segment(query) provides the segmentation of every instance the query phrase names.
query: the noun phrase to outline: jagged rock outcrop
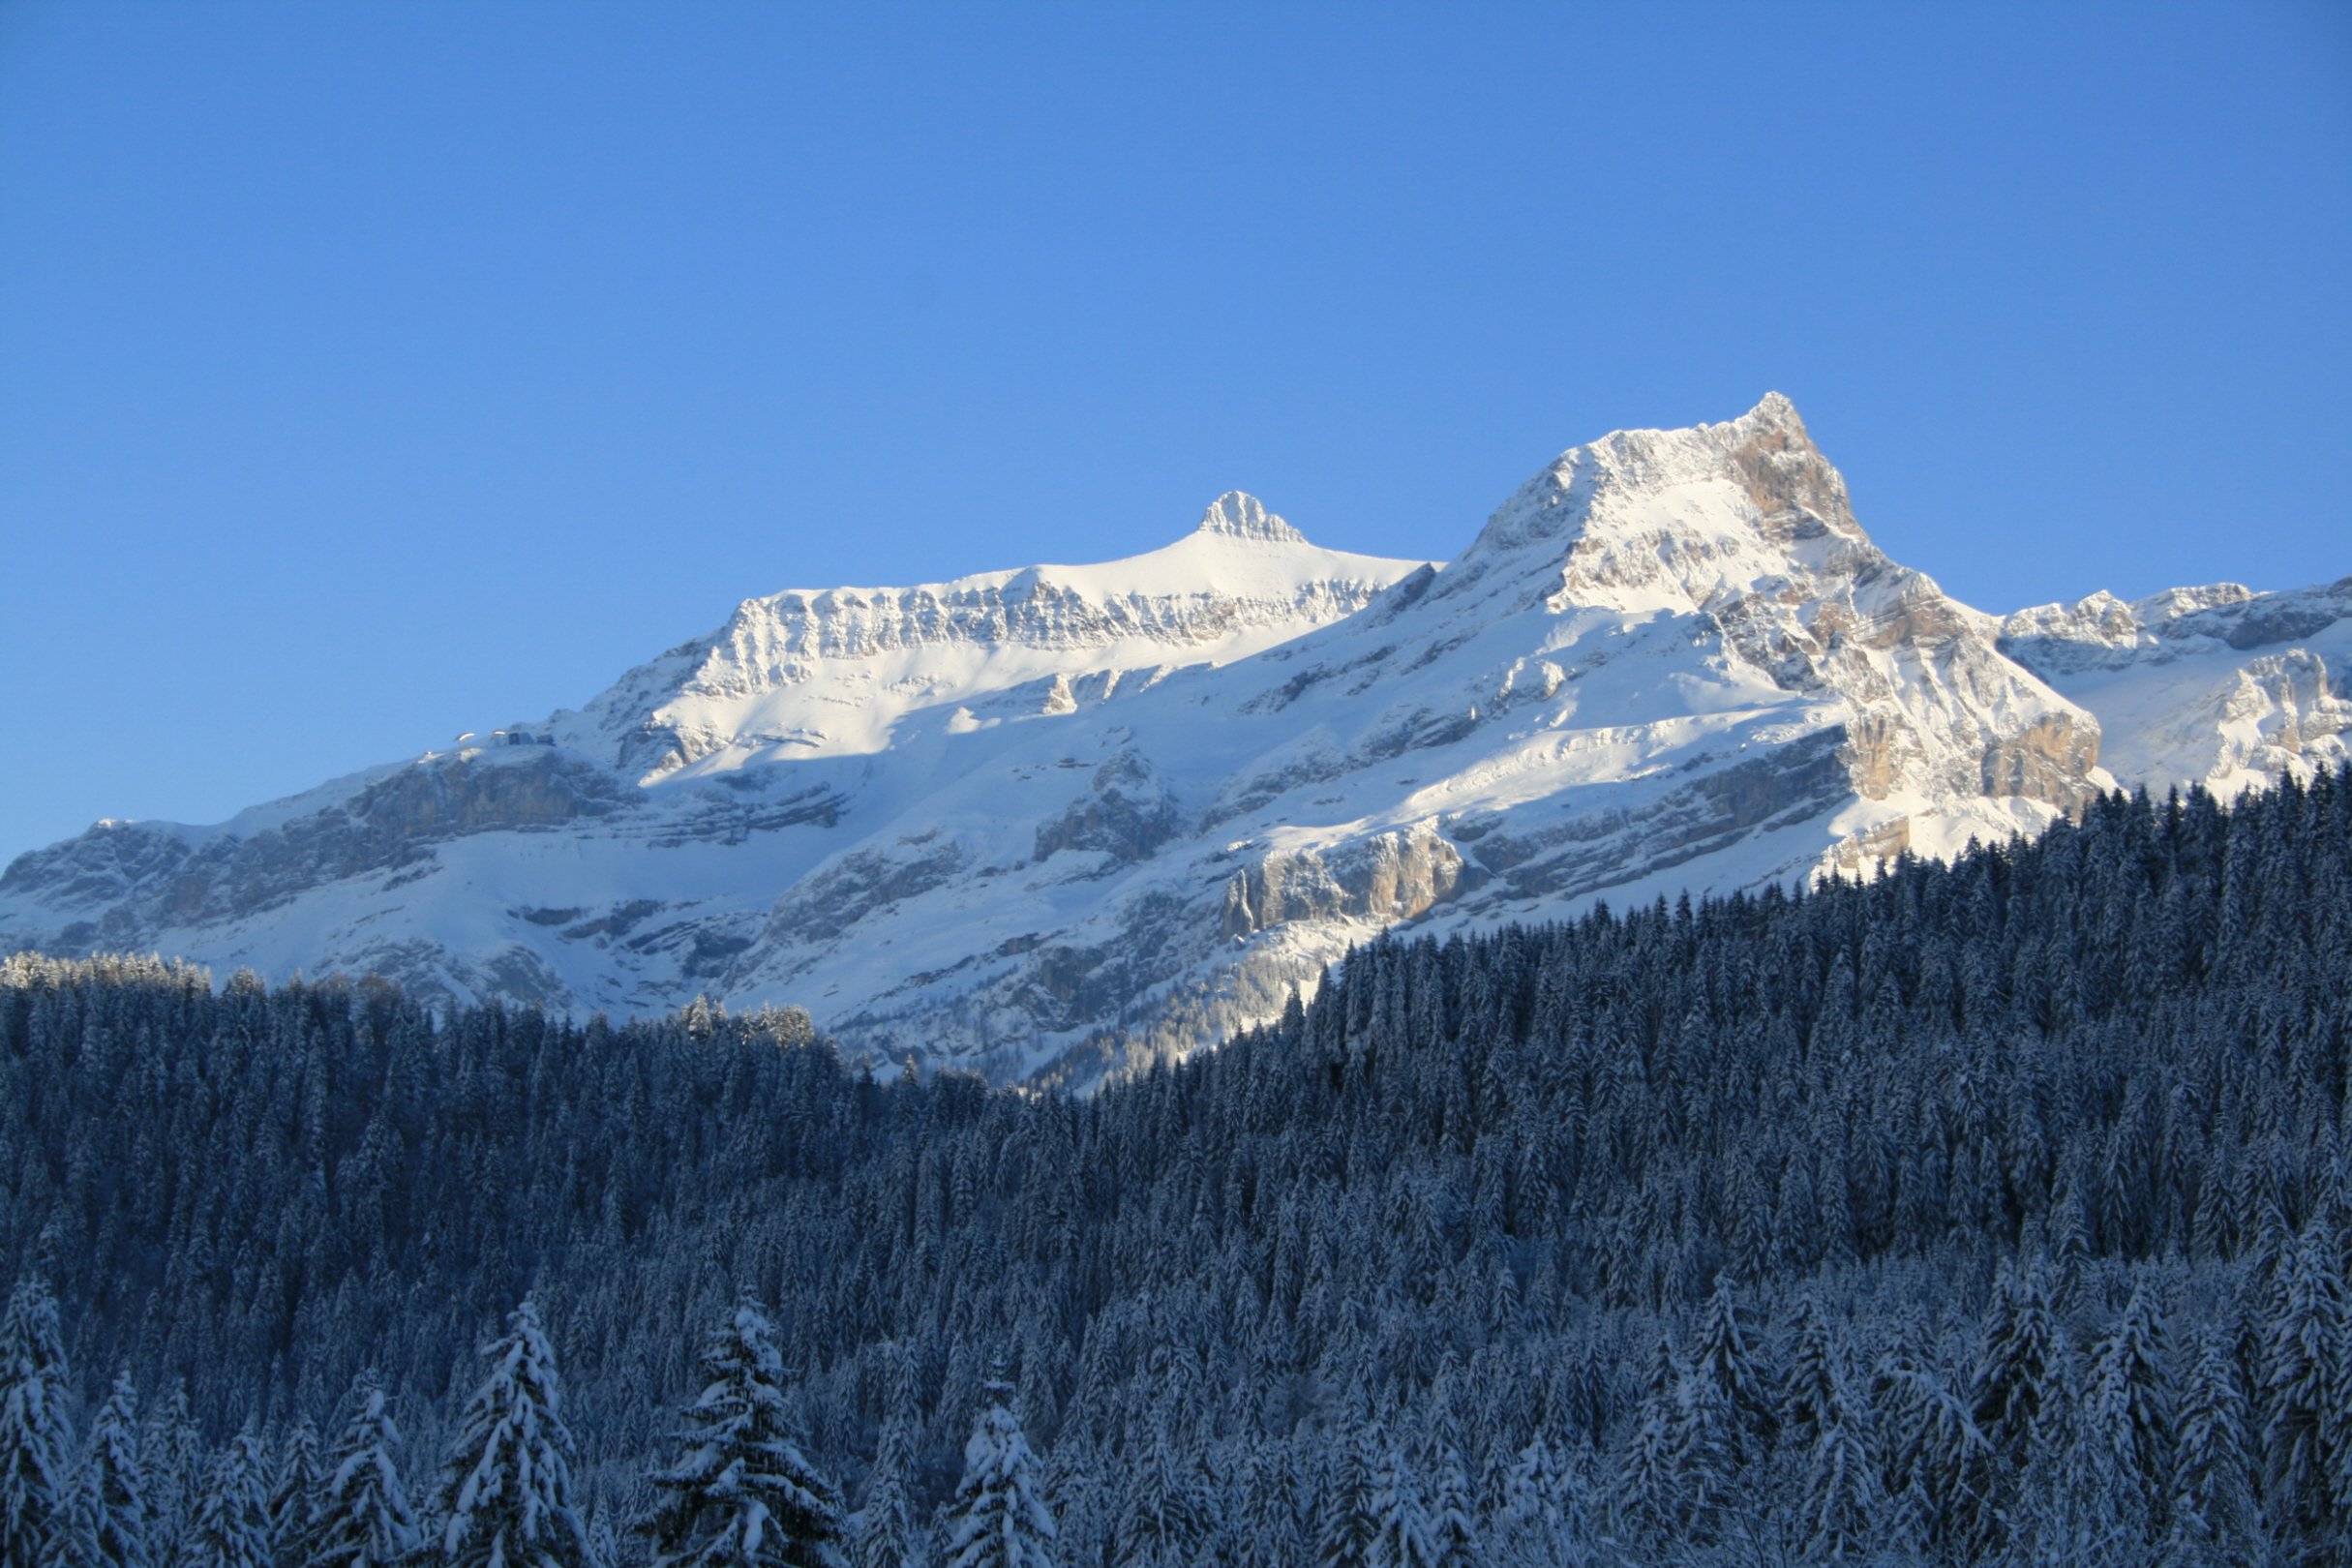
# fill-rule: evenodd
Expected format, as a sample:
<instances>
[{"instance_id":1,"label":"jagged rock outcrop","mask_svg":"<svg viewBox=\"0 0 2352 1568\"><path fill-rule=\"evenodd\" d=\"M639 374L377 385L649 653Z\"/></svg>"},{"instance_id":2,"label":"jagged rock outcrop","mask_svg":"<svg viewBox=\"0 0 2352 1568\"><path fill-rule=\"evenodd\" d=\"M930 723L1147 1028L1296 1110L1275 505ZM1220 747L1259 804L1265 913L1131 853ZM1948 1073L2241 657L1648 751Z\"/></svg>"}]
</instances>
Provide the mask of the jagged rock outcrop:
<instances>
[{"instance_id":1,"label":"jagged rock outcrop","mask_svg":"<svg viewBox=\"0 0 2352 1568\"><path fill-rule=\"evenodd\" d=\"M2352 717L2352 577L2296 591L2258 593L2233 583L2174 589L2130 604L2102 592L2068 605L2045 605L2012 615L2002 623L2000 646L2008 656L2110 723L2109 765L2116 776L2160 790L2196 783L2226 795L2344 762Z\"/></svg>"},{"instance_id":2,"label":"jagged rock outcrop","mask_svg":"<svg viewBox=\"0 0 2352 1568\"><path fill-rule=\"evenodd\" d=\"M1064 850L1098 853L1114 864L1128 864L1146 858L1179 831L1183 824L1179 803L1150 762L1135 750L1117 751L1093 770L1087 793L1037 829L1033 859L1041 861Z\"/></svg>"},{"instance_id":3,"label":"jagged rock outcrop","mask_svg":"<svg viewBox=\"0 0 2352 1568\"><path fill-rule=\"evenodd\" d=\"M1220 933L1235 941L1293 921L1322 924L1350 920L1377 927L1417 918L1451 893L1462 880L1464 861L1460 850L1439 833L1434 823L1422 823L1328 847L1305 846L1270 851L1228 879Z\"/></svg>"}]
</instances>

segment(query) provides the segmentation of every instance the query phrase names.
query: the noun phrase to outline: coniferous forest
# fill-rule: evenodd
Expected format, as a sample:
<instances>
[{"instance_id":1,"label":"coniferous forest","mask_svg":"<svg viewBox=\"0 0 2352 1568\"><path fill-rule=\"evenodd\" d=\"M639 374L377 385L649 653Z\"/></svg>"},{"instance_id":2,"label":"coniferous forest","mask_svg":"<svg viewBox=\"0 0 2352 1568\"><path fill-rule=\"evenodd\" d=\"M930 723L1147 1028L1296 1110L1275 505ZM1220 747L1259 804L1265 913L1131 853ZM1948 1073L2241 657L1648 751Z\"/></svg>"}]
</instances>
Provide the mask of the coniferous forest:
<instances>
[{"instance_id":1,"label":"coniferous forest","mask_svg":"<svg viewBox=\"0 0 2352 1568\"><path fill-rule=\"evenodd\" d=\"M0 1262L17 1282L0 1327L0 1556L11 1568L687 1564L1031 1565L2178 1564L2352 1564L2352 1158L2344 1124L2352 1037L2352 773L2241 800L2111 796L2046 836L1807 890L1654 907L1447 942L1388 938L1360 950L1278 1023L1080 1099L848 1067L793 1010L588 1025L497 1006L439 1015L377 982L265 985L145 959L0 964Z\"/></svg>"}]
</instances>

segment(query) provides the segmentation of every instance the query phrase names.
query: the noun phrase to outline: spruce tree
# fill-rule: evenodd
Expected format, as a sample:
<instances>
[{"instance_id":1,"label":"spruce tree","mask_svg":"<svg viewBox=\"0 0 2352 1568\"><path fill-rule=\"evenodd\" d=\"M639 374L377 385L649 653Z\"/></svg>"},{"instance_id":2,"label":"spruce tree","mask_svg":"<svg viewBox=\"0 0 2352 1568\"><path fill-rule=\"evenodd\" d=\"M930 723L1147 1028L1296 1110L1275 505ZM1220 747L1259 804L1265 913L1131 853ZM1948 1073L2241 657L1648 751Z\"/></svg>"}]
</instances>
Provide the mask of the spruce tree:
<instances>
[{"instance_id":1,"label":"spruce tree","mask_svg":"<svg viewBox=\"0 0 2352 1568\"><path fill-rule=\"evenodd\" d=\"M891 1412L882 1422L882 1441L875 1446L875 1465L865 1478L865 1507L859 1509L859 1541L852 1556L855 1568L923 1568L929 1561L921 1526L915 1519L915 1501L908 1491L915 1469L915 1420L912 1402L901 1403L891 1398Z\"/></svg>"},{"instance_id":2,"label":"spruce tree","mask_svg":"<svg viewBox=\"0 0 2352 1568\"><path fill-rule=\"evenodd\" d=\"M2151 1291L2136 1287L2114 1330L2095 1348L2073 1444L2079 1484L2109 1487L2123 1524L2139 1536L2159 1528L2161 1508L2174 1466L2172 1451L2175 1431L2171 1382L2164 1366L2161 1324Z\"/></svg>"},{"instance_id":3,"label":"spruce tree","mask_svg":"<svg viewBox=\"0 0 2352 1568\"><path fill-rule=\"evenodd\" d=\"M1304 1558L1306 1545L1302 1523L1302 1502L1293 1448L1287 1440L1274 1439L1254 1445L1244 1472L1240 1558L1242 1568L1290 1568Z\"/></svg>"},{"instance_id":4,"label":"spruce tree","mask_svg":"<svg viewBox=\"0 0 2352 1568\"><path fill-rule=\"evenodd\" d=\"M29 1275L15 1285L0 1323L0 1562L12 1567L47 1563L65 1535L72 1445L67 1407L71 1385L59 1330L57 1305L45 1281Z\"/></svg>"},{"instance_id":5,"label":"spruce tree","mask_svg":"<svg viewBox=\"0 0 2352 1568\"><path fill-rule=\"evenodd\" d=\"M191 1568L273 1568L264 1460L258 1441L248 1428L232 1438L212 1463L193 1513L182 1559Z\"/></svg>"},{"instance_id":6,"label":"spruce tree","mask_svg":"<svg viewBox=\"0 0 2352 1568\"><path fill-rule=\"evenodd\" d=\"M1810 1349L1804 1361L1802 1423L1791 1428L1805 1434L1802 1531L1809 1559L1833 1563L1866 1559L1880 1543L1875 1537L1880 1500L1880 1463L1871 1438L1869 1410L1854 1394L1848 1382L1844 1345L1833 1326L1823 1326L1818 1349Z\"/></svg>"},{"instance_id":7,"label":"spruce tree","mask_svg":"<svg viewBox=\"0 0 2352 1568\"><path fill-rule=\"evenodd\" d=\"M1676 1538L1681 1530L1685 1501L1676 1437L1679 1425L1679 1396L1695 1386L1670 1342L1662 1341L1656 1349L1651 1376L1634 1410L1619 1457L1613 1505L1618 1528L1632 1541L1656 1549Z\"/></svg>"},{"instance_id":8,"label":"spruce tree","mask_svg":"<svg viewBox=\"0 0 2352 1568\"><path fill-rule=\"evenodd\" d=\"M1376 1475L1381 1457L1373 1446L1382 1440L1374 1432L1360 1425L1338 1432L1329 1445L1329 1463L1316 1528L1316 1563L1319 1568L1368 1568L1372 1562L1372 1543L1378 1527L1376 1508Z\"/></svg>"},{"instance_id":9,"label":"spruce tree","mask_svg":"<svg viewBox=\"0 0 2352 1568\"><path fill-rule=\"evenodd\" d=\"M1439 1568L1476 1568L1484 1559L1466 1466L1459 1450L1450 1442L1444 1445L1438 1459L1431 1528L1434 1559Z\"/></svg>"},{"instance_id":10,"label":"spruce tree","mask_svg":"<svg viewBox=\"0 0 2352 1568\"><path fill-rule=\"evenodd\" d=\"M839 1491L804 1455L791 1416L780 1355L772 1342L773 1329L761 1307L745 1300L708 1338L700 1362L706 1384L672 1439L682 1450L677 1462L649 1478L660 1499L646 1528L657 1568L846 1568L846 1535Z\"/></svg>"},{"instance_id":11,"label":"spruce tree","mask_svg":"<svg viewBox=\"0 0 2352 1568\"><path fill-rule=\"evenodd\" d=\"M2038 1501L2024 1494L2034 1488L2057 1488L2065 1472L2068 1349L2050 1299L2048 1279L2038 1265L2014 1269L2005 1263L1985 1320L1971 1387L1971 1406L1975 1427L1988 1446L1991 1465L1981 1484L1961 1499L1964 1535L1976 1551L1988 1553L2005 1548L2010 1526L2034 1513Z\"/></svg>"},{"instance_id":12,"label":"spruce tree","mask_svg":"<svg viewBox=\"0 0 2352 1568\"><path fill-rule=\"evenodd\" d=\"M618 1534L613 1523L610 1511L599 1496L588 1511L586 1527L588 1546L588 1568L618 1568L620 1557Z\"/></svg>"},{"instance_id":13,"label":"spruce tree","mask_svg":"<svg viewBox=\"0 0 2352 1568\"><path fill-rule=\"evenodd\" d=\"M1366 1558L1369 1568L1435 1568L1438 1560L1426 1500L1418 1478L1399 1444L1391 1443L1385 1447L1372 1473L1371 1507L1372 1533Z\"/></svg>"},{"instance_id":14,"label":"spruce tree","mask_svg":"<svg viewBox=\"0 0 2352 1568\"><path fill-rule=\"evenodd\" d=\"M349 1415L329 1459L302 1560L307 1568L390 1568L407 1562L419 1544L416 1525L398 1468L399 1430L391 1415L386 1395L372 1372L363 1372L354 1384L348 1400Z\"/></svg>"},{"instance_id":15,"label":"spruce tree","mask_svg":"<svg viewBox=\"0 0 2352 1568\"><path fill-rule=\"evenodd\" d=\"M572 1497L569 1466L575 1443L561 1414L562 1394L555 1354L532 1301L527 1298L509 1317L508 1332L484 1351L491 1371L468 1402L446 1462L437 1501L437 1555L452 1568L586 1568L589 1553L585 1525Z\"/></svg>"},{"instance_id":16,"label":"spruce tree","mask_svg":"<svg viewBox=\"0 0 2352 1568\"><path fill-rule=\"evenodd\" d=\"M161 1406L151 1412L141 1443L148 1486L150 1553L159 1565L178 1565L189 1554L196 1512L201 1504L207 1465L204 1444L193 1415L191 1399L184 1383L176 1386Z\"/></svg>"},{"instance_id":17,"label":"spruce tree","mask_svg":"<svg viewBox=\"0 0 2352 1568\"><path fill-rule=\"evenodd\" d=\"M1995 1526L1990 1517L1993 1448L1971 1417L1967 1403L1950 1391L1941 1374L1912 1348L1900 1345L1881 1357L1873 1374L1871 1403L1885 1478L1900 1535L1914 1536L1933 1553L1965 1557Z\"/></svg>"},{"instance_id":18,"label":"spruce tree","mask_svg":"<svg viewBox=\"0 0 2352 1568\"><path fill-rule=\"evenodd\" d=\"M1782 1394L1782 1425L1786 1438L1801 1450L1809 1450L1830 1421L1833 1406L1851 1395L1847 1342L1811 1289L1801 1292L1796 1305Z\"/></svg>"},{"instance_id":19,"label":"spruce tree","mask_svg":"<svg viewBox=\"0 0 2352 1568\"><path fill-rule=\"evenodd\" d=\"M1711 1542L1724 1526L1739 1474L1738 1419L1721 1385L1701 1367L1686 1368L1674 1390L1674 1418L1671 1427L1674 1490L1681 1508L1680 1536L1697 1543Z\"/></svg>"},{"instance_id":20,"label":"spruce tree","mask_svg":"<svg viewBox=\"0 0 2352 1568\"><path fill-rule=\"evenodd\" d=\"M327 1475L319 1434L309 1417L298 1418L286 1434L270 1495L269 1506L273 1558L279 1568L303 1568L312 1541L313 1529Z\"/></svg>"},{"instance_id":21,"label":"spruce tree","mask_svg":"<svg viewBox=\"0 0 2352 1568\"><path fill-rule=\"evenodd\" d=\"M95 1416L77 1491L75 1516L76 1562L94 1568L150 1568L145 1480L139 1451L139 1426L135 1389L127 1370L118 1373L107 1398Z\"/></svg>"},{"instance_id":22,"label":"spruce tree","mask_svg":"<svg viewBox=\"0 0 2352 1568\"><path fill-rule=\"evenodd\" d=\"M2047 1280L2038 1268L2013 1269L2004 1264L1971 1385L1972 1418L1998 1459L2011 1473L2020 1471L2048 1444L2057 1416L2056 1398L2066 1351L2049 1297Z\"/></svg>"},{"instance_id":23,"label":"spruce tree","mask_svg":"<svg viewBox=\"0 0 2352 1568\"><path fill-rule=\"evenodd\" d=\"M1767 1451L1776 1433L1779 1418L1779 1400L1768 1366L1760 1352L1728 1273L1719 1273L1696 1332L1692 1356L1695 1370L1714 1386L1733 1417L1725 1435L1733 1462L1742 1463Z\"/></svg>"},{"instance_id":24,"label":"spruce tree","mask_svg":"<svg viewBox=\"0 0 2352 1568\"><path fill-rule=\"evenodd\" d=\"M965 1468L944 1518L943 1568L1054 1568L1056 1523L1043 1500L1039 1465L1010 1404L1013 1389L1000 1377L988 1380L981 1389L986 1402L965 1447Z\"/></svg>"},{"instance_id":25,"label":"spruce tree","mask_svg":"<svg viewBox=\"0 0 2352 1568\"><path fill-rule=\"evenodd\" d=\"M869 1472L854 1555L855 1568L927 1568L926 1540L919 1523L911 1492L916 1468L915 1440L919 1417L913 1357L902 1343L885 1346L890 1385L874 1462Z\"/></svg>"},{"instance_id":26,"label":"spruce tree","mask_svg":"<svg viewBox=\"0 0 2352 1568\"><path fill-rule=\"evenodd\" d=\"M1565 1483L1548 1439L1539 1431L1515 1458L1501 1481L1501 1495L1491 1531L1495 1560L1512 1568L1551 1568L1569 1523L1564 1504Z\"/></svg>"},{"instance_id":27,"label":"spruce tree","mask_svg":"<svg viewBox=\"0 0 2352 1568\"><path fill-rule=\"evenodd\" d=\"M2267 1338L2269 1480L2275 1520L2314 1543L2340 1541L2352 1535L2352 1305L2328 1227L2314 1222L2284 1257Z\"/></svg>"},{"instance_id":28,"label":"spruce tree","mask_svg":"<svg viewBox=\"0 0 2352 1568\"><path fill-rule=\"evenodd\" d=\"M1151 1433L1129 1468L1116 1536L1118 1560L1141 1568L1158 1568L1190 1562L1210 1535L1215 1523L1211 1501L1204 1493L1193 1466L1177 1451L1164 1417L1153 1421Z\"/></svg>"},{"instance_id":29,"label":"spruce tree","mask_svg":"<svg viewBox=\"0 0 2352 1568\"><path fill-rule=\"evenodd\" d=\"M2216 1328L2199 1341L2197 1359L2184 1385L2179 1407L2174 1467L2167 1509L2164 1560L2169 1564L2210 1563L2239 1568L2253 1562L2253 1545L2259 1521L2245 1398L2228 1334Z\"/></svg>"}]
</instances>

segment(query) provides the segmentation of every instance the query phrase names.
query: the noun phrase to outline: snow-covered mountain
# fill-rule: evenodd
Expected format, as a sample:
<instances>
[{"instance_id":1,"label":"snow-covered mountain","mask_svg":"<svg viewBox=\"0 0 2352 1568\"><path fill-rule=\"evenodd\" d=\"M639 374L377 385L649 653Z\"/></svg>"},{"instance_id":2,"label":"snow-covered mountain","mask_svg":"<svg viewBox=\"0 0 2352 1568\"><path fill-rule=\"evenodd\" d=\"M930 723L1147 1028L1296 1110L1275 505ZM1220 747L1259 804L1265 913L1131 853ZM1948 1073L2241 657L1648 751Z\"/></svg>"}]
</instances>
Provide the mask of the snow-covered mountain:
<instances>
[{"instance_id":1,"label":"snow-covered mountain","mask_svg":"<svg viewBox=\"0 0 2352 1568\"><path fill-rule=\"evenodd\" d=\"M2256 593L2235 583L2173 589L2131 604L2100 592L2070 605L2046 605L2011 616L2001 625L2002 649L2068 698L2098 715L2105 733L2103 763L2117 778L2156 787L2199 782L2224 796L2352 757L2345 736L2352 727L2352 576L2330 585L2290 592Z\"/></svg>"},{"instance_id":2,"label":"snow-covered mountain","mask_svg":"<svg viewBox=\"0 0 2352 1568\"><path fill-rule=\"evenodd\" d=\"M617 1011L667 1009L706 991L735 1005L798 1002L852 1049L1017 1074L1091 1075L1142 1048L1182 1049L1270 1012L1352 943L1406 920L1437 930L1679 891L1738 889L2043 826L2109 783L2099 744L2126 781L2244 783L2340 754L2352 582L2297 595L2216 589L1986 617L1874 547L1792 406L1774 394L1737 421L1676 432L1622 432L1564 454L1521 487L1444 567L1323 551L1247 496L1227 495L1177 544L1123 562L994 573L919 588L790 592L744 602L726 625L630 673L586 707L339 781L208 829L113 822L15 861L0 879L0 949L153 949L273 974L377 971L416 988Z\"/></svg>"}]
</instances>

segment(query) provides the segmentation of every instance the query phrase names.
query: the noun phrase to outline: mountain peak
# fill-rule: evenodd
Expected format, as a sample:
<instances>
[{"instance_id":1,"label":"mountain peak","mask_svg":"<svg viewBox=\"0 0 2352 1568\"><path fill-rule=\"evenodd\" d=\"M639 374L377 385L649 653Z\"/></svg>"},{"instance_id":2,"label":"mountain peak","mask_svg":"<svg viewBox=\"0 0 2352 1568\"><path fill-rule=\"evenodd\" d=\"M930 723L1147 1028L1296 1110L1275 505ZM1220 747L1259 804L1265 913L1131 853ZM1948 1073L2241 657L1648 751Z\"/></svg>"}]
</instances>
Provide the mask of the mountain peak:
<instances>
[{"instance_id":1,"label":"mountain peak","mask_svg":"<svg viewBox=\"0 0 2352 1568\"><path fill-rule=\"evenodd\" d=\"M1793 402L1783 393L1774 390L1766 392L1749 411L1734 423L1750 426L1768 426L1786 430L1799 437L1806 437L1805 425Z\"/></svg>"},{"instance_id":2,"label":"mountain peak","mask_svg":"<svg viewBox=\"0 0 2352 1568\"><path fill-rule=\"evenodd\" d=\"M1562 453L1502 503L1472 549L1479 554L1566 541L1578 565L1604 578L1621 573L1648 577L1681 552L1699 578L1711 582L1741 565L1767 576L1786 570L1790 550L1825 537L1867 548L1868 540L1852 517L1843 480L1816 446L1792 402L1783 394L1768 391L1750 410L1734 419L1675 430L1627 429Z\"/></svg>"},{"instance_id":3,"label":"mountain peak","mask_svg":"<svg viewBox=\"0 0 2352 1568\"><path fill-rule=\"evenodd\" d=\"M1258 498L1242 491L1229 491L1220 496L1205 509L1196 533L1274 543L1304 544L1308 542L1303 534L1281 517L1267 510Z\"/></svg>"}]
</instances>

